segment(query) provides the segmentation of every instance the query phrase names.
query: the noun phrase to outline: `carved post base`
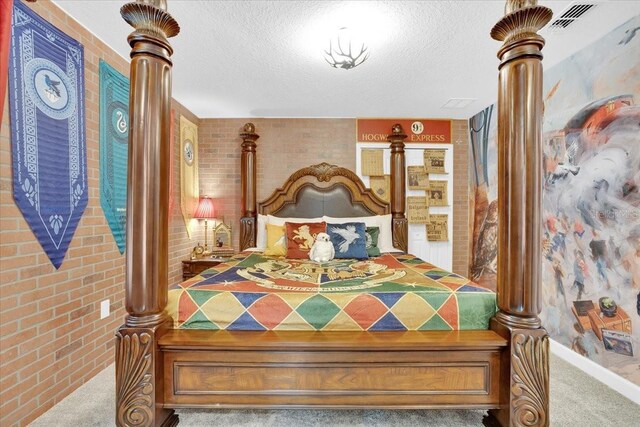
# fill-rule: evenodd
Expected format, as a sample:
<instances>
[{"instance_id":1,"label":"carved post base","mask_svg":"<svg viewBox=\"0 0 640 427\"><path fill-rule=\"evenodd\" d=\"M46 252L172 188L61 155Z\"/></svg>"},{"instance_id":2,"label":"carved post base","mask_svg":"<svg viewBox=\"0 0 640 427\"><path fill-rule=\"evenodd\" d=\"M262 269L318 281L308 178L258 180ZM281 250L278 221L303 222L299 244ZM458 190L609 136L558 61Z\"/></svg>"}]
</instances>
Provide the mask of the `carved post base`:
<instances>
[{"instance_id":1,"label":"carved post base","mask_svg":"<svg viewBox=\"0 0 640 427\"><path fill-rule=\"evenodd\" d=\"M510 349L503 352L501 363L501 383L505 384L504 377L509 378L509 388L502 388L500 395L500 409L491 410L482 422L486 426L549 426L549 344L547 332L544 328L531 329L508 326L493 317L490 328L510 341Z\"/></svg>"},{"instance_id":2,"label":"carved post base","mask_svg":"<svg viewBox=\"0 0 640 427\"><path fill-rule=\"evenodd\" d=\"M256 228L257 224L256 223L257 221L255 217L242 217L240 220L240 250L242 251L248 248L256 247L257 230Z\"/></svg>"},{"instance_id":3,"label":"carved post base","mask_svg":"<svg viewBox=\"0 0 640 427\"><path fill-rule=\"evenodd\" d=\"M162 356L157 347L157 340L167 327L167 322L157 326L149 327L133 327L122 325L116 333L116 425L120 427L129 426L160 427L172 427L178 424L178 417L173 410L163 409L159 403L163 401L163 369Z\"/></svg>"},{"instance_id":4,"label":"carved post base","mask_svg":"<svg viewBox=\"0 0 640 427\"><path fill-rule=\"evenodd\" d=\"M403 217L393 218L392 220L392 224L393 246L398 249L401 249L404 253L408 253L408 243L407 239L408 235L408 221L406 217L402 216Z\"/></svg>"}]
</instances>

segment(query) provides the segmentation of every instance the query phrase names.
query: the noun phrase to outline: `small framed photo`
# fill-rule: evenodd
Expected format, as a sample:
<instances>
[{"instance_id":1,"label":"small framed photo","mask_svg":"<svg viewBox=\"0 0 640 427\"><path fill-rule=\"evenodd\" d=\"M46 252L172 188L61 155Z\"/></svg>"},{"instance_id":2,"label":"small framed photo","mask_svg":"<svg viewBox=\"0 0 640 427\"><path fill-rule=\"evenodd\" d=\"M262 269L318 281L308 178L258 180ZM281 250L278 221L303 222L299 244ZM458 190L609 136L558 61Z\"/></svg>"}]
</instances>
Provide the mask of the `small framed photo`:
<instances>
[{"instance_id":1,"label":"small framed photo","mask_svg":"<svg viewBox=\"0 0 640 427\"><path fill-rule=\"evenodd\" d=\"M448 181L444 180L430 180L429 202L430 206L448 206Z\"/></svg>"},{"instance_id":2,"label":"small framed photo","mask_svg":"<svg viewBox=\"0 0 640 427\"><path fill-rule=\"evenodd\" d=\"M447 173L445 169L445 160L446 150L442 149L424 149L424 167L426 172L428 173L443 174Z\"/></svg>"},{"instance_id":3,"label":"small framed photo","mask_svg":"<svg viewBox=\"0 0 640 427\"><path fill-rule=\"evenodd\" d=\"M408 184L408 188L412 190L429 190L429 175L425 171L423 166L407 166Z\"/></svg>"}]
</instances>

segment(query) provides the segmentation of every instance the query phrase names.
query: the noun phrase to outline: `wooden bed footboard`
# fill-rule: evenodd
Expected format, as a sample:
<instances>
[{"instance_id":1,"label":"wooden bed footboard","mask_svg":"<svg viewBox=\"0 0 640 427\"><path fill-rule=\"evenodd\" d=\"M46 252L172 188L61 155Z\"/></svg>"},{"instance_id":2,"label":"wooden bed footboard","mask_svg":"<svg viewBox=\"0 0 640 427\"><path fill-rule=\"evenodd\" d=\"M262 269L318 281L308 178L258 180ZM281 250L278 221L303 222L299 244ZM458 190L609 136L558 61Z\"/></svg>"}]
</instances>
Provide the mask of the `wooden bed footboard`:
<instances>
[{"instance_id":1,"label":"wooden bed footboard","mask_svg":"<svg viewBox=\"0 0 640 427\"><path fill-rule=\"evenodd\" d=\"M121 426L175 426L179 421L172 408L188 406L228 406L424 408L446 407L491 408L484 424L508 426L549 426L548 361L548 338L538 316L541 308L540 274L542 81L541 51L545 40L536 33L551 19L551 11L532 0L506 0L505 15L491 31L492 38L505 42L499 51L498 135L499 213L498 250L498 310L489 331L345 333L341 332L305 333L198 331L172 330L166 311L168 287L169 156L172 49L168 39L180 31L177 23L167 12L167 0L138 0L121 7L122 17L136 29L128 38L132 48L128 177L125 304L128 316L116 335L116 425ZM401 129L394 129L391 136L393 177L392 200L394 243L406 250L406 219L404 215L404 170ZM243 192L243 245L255 243L255 192ZM245 130L243 166L248 171L255 167L255 134L251 126Z\"/></svg>"},{"instance_id":2,"label":"wooden bed footboard","mask_svg":"<svg viewBox=\"0 0 640 427\"><path fill-rule=\"evenodd\" d=\"M257 407L390 408L396 409L419 408L464 408L489 409L499 407L499 385L501 354L508 342L493 331L357 332L281 332L170 330L159 340L164 366L164 408L201 407Z\"/></svg>"}]
</instances>

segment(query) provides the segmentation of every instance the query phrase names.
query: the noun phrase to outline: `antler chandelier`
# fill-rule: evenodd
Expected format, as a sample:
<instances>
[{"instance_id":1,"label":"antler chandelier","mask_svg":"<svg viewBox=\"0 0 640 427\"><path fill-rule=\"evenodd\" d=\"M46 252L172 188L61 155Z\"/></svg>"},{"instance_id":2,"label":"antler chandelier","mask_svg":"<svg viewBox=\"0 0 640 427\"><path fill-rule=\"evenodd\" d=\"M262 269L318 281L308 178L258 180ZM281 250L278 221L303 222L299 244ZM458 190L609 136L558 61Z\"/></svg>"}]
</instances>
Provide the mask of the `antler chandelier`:
<instances>
[{"instance_id":1,"label":"antler chandelier","mask_svg":"<svg viewBox=\"0 0 640 427\"><path fill-rule=\"evenodd\" d=\"M341 27L329 41L329 46L324 52L327 63L334 68L338 68L348 70L356 67L366 61L369 57L370 52L364 42L358 42L354 41L351 33L347 27Z\"/></svg>"}]
</instances>

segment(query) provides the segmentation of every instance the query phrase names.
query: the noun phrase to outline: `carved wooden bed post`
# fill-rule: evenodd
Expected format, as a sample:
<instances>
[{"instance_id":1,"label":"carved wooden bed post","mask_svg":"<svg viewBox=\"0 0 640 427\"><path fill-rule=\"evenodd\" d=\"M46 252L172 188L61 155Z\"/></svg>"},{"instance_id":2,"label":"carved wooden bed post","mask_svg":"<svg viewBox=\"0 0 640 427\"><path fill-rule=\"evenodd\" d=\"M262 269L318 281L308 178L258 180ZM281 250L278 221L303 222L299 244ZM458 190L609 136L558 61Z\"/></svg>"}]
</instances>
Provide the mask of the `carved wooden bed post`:
<instances>
[{"instance_id":1,"label":"carved wooden bed post","mask_svg":"<svg viewBox=\"0 0 640 427\"><path fill-rule=\"evenodd\" d=\"M240 135L242 139L241 172L241 183L242 209L240 223L240 250L256 246L256 236L257 232L256 205L257 180L256 171L256 140L260 137L255 132L255 127L253 123L246 123Z\"/></svg>"},{"instance_id":2,"label":"carved wooden bed post","mask_svg":"<svg viewBox=\"0 0 640 427\"><path fill-rule=\"evenodd\" d=\"M156 341L171 320L165 311L168 288L168 208L169 196L170 128L172 48L166 39L179 33L179 25L166 11L166 0L140 0L121 7L121 16L136 30L127 38L131 46L130 91L130 115L126 241L126 307L128 314L125 323L116 333L116 425L121 426L173 426L179 421L173 410L162 409L162 362Z\"/></svg>"},{"instance_id":3,"label":"carved wooden bed post","mask_svg":"<svg viewBox=\"0 0 640 427\"><path fill-rule=\"evenodd\" d=\"M391 153L391 175L390 179L391 193L392 226L393 238L393 244L395 248L400 249L404 252L408 252L407 226L407 219L405 215L406 197L405 166L405 160L404 141L407 137L400 124L395 124L392 128L392 133L387 138L390 143Z\"/></svg>"},{"instance_id":4,"label":"carved wooden bed post","mask_svg":"<svg viewBox=\"0 0 640 427\"><path fill-rule=\"evenodd\" d=\"M537 5L537 0L507 0L504 17L491 30L492 38L505 42L499 51L498 130L498 199L499 213L497 290L499 311L491 322L491 328L510 340L510 351L503 354L501 381L510 386L501 388L500 409L490 411L485 423L507 426L549 426L548 337L540 322L541 298L540 278L541 264L541 234L542 150L541 139L543 111L541 50L545 41L536 32L552 19L551 9Z\"/></svg>"}]
</instances>

